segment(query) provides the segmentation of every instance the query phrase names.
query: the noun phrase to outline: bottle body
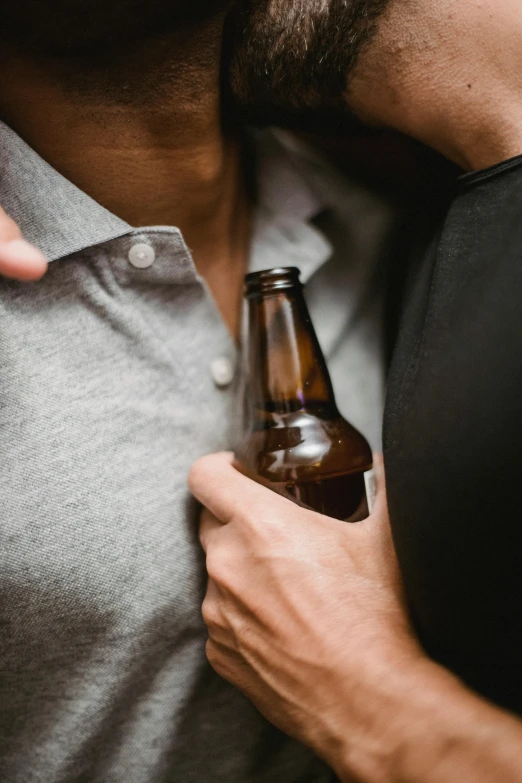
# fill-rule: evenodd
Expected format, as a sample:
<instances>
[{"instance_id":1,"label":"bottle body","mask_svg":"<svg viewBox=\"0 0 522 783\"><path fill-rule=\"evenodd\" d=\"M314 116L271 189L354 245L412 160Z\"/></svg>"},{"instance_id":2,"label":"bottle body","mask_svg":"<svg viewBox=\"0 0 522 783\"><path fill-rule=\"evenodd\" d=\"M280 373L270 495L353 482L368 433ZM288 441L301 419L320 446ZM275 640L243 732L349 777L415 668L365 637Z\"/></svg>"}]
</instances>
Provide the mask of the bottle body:
<instances>
[{"instance_id":1,"label":"bottle body","mask_svg":"<svg viewBox=\"0 0 522 783\"><path fill-rule=\"evenodd\" d=\"M372 462L371 450L361 435L341 417L325 417L319 406L315 409L311 405L306 411L300 410L294 413L274 414L247 434L237 452L237 460L248 475L283 495L289 496L300 504L313 509L328 516L347 521L358 521L368 516L367 486L371 480Z\"/></svg>"},{"instance_id":2,"label":"bottle body","mask_svg":"<svg viewBox=\"0 0 522 783\"><path fill-rule=\"evenodd\" d=\"M237 463L246 474L276 491L291 498L300 504L337 519L356 521L367 517L372 498L372 452L364 437L341 416L336 406L330 379L304 299L297 270L272 270L247 277L248 323L245 402L246 424L243 440L236 452Z\"/></svg>"}]
</instances>

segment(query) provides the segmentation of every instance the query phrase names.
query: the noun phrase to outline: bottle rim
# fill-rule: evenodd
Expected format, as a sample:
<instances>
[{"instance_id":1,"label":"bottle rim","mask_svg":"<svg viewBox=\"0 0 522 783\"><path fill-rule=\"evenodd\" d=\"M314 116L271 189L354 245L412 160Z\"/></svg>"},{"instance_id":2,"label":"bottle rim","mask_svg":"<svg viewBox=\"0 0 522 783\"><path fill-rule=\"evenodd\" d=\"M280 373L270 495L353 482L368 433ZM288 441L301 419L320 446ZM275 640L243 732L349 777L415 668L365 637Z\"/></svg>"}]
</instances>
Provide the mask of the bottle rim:
<instances>
[{"instance_id":1,"label":"bottle rim","mask_svg":"<svg viewBox=\"0 0 522 783\"><path fill-rule=\"evenodd\" d=\"M249 297L257 295L265 295L283 290L302 287L299 268L295 267L278 267L272 269L262 270L258 272L249 273L245 278L245 296Z\"/></svg>"}]
</instances>

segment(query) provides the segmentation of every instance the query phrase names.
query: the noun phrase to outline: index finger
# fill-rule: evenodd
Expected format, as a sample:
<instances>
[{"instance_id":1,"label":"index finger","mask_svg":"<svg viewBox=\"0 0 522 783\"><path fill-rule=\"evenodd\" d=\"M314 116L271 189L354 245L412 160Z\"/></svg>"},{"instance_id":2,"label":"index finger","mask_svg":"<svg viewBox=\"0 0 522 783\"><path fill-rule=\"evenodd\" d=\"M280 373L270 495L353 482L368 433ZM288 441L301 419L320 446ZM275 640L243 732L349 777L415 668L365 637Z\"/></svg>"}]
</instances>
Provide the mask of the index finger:
<instances>
[{"instance_id":1,"label":"index finger","mask_svg":"<svg viewBox=\"0 0 522 783\"><path fill-rule=\"evenodd\" d=\"M295 508L292 502L276 494L245 476L233 466L233 455L229 453L220 453L207 456L200 459L193 465L189 475L189 487L193 495L222 522L226 524L246 508L251 510L255 507L264 509L273 504L278 504L281 512L281 504L287 504L289 510Z\"/></svg>"}]
</instances>

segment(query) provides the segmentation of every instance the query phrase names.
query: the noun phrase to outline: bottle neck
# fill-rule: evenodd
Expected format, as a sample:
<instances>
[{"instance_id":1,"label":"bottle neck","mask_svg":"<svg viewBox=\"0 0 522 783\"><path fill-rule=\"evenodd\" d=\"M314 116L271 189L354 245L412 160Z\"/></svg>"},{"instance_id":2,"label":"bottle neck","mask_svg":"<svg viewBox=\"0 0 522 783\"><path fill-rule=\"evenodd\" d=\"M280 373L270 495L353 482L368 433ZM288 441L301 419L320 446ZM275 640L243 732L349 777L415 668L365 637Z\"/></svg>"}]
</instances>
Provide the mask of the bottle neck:
<instances>
[{"instance_id":1,"label":"bottle neck","mask_svg":"<svg viewBox=\"0 0 522 783\"><path fill-rule=\"evenodd\" d=\"M248 367L248 398L256 410L268 414L285 414L303 410L322 411L324 416L335 416L337 412L333 390L325 361L314 330L300 283L288 288L272 292L258 292L248 296L248 338L247 343Z\"/></svg>"}]
</instances>

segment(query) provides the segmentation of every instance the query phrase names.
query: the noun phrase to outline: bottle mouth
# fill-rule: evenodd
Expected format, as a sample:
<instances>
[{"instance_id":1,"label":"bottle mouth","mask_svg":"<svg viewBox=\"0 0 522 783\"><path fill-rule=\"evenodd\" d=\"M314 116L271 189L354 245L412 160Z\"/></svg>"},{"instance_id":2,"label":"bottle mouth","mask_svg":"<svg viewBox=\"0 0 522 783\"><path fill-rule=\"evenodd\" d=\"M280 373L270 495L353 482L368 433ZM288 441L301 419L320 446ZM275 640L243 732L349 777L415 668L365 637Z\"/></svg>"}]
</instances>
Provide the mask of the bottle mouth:
<instances>
[{"instance_id":1,"label":"bottle mouth","mask_svg":"<svg viewBox=\"0 0 522 783\"><path fill-rule=\"evenodd\" d=\"M296 267L289 267L285 268L277 268L265 270L248 274L245 278L245 297L264 295L302 286L300 279L300 270Z\"/></svg>"}]
</instances>

